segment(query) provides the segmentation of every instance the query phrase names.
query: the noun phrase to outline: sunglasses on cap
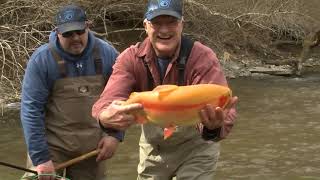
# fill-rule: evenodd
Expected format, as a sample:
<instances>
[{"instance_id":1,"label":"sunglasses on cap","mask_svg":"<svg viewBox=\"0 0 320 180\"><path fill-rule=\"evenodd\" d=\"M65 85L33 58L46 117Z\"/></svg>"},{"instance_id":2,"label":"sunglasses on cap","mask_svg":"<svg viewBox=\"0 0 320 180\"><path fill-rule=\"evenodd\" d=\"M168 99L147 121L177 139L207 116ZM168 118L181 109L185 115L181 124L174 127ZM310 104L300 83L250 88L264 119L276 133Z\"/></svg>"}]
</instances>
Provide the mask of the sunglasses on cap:
<instances>
[{"instance_id":1,"label":"sunglasses on cap","mask_svg":"<svg viewBox=\"0 0 320 180\"><path fill-rule=\"evenodd\" d=\"M86 29L82 29L84 30L78 30L70 31L63 33L62 34L62 35L64 38L68 38L72 36L73 36L74 33L80 36L81 35L85 33Z\"/></svg>"}]
</instances>

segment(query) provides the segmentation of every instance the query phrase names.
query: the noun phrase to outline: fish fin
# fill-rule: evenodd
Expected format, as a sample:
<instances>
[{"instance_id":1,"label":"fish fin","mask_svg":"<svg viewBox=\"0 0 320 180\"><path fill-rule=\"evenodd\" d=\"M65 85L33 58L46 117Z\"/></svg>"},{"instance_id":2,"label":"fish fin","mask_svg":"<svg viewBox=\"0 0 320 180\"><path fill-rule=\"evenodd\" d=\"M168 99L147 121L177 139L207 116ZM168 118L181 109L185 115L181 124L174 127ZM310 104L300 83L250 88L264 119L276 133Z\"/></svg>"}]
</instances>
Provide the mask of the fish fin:
<instances>
[{"instance_id":1,"label":"fish fin","mask_svg":"<svg viewBox=\"0 0 320 180\"><path fill-rule=\"evenodd\" d=\"M164 127L163 133L164 137L164 141L165 140L171 136L172 136L173 132L176 130L176 126L170 126L165 128Z\"/></svg>"},{"instance_id":2,"label":"fish fin","mask_svg":"<svg viewBox=\"0 0 320 180\"><path fill-rule=\"evenodd\" d=\"M176 85L161 85L157 86L157 87L152 90L154 91L171 91L176 89L179 87Z\"/></svg>"},{"instance_id":3,"label":"fish fin","mask_svg":"<svg viewBox=\"0 0 320 180\"><path fill-rule=\"evenodd\" d=\"M231 96L221 96L218 101L218 107L225 108L225 106L229 103L230 97Z\"/></svg>"},{"instance_id":4,"label":"fish fin","mask_svg":"<svg viewBox=\"0 0 320 180\"><path fill-rule=\"evenodd\" d=\"M165 97L166 96L180 87L176 86L178 85L159 85L161 86L157 86L153 91L157 93L158 93L159 98Z\"/></svg>"}]
</instances>

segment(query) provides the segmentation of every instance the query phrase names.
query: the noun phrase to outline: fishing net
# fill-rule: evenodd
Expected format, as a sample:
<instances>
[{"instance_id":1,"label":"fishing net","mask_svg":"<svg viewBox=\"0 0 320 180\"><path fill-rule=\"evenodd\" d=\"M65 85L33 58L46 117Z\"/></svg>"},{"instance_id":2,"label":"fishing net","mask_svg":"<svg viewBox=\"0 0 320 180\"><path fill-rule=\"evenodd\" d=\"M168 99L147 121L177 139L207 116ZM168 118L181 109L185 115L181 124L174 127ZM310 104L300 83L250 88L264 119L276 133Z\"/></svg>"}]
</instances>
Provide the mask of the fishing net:
<instances>
[{"instance_id":1,"label":"fishing net","mask_svg":"<svg viewBox=\"0 0 320 180\"><path fill-rule=\"evenodd\" d=\"M42 174L40 175L35 175L23 177L19 180L38 180L38 177L41 176L54 176L55 178L55 180L72 180L55 174Z\"/></svg>"}]
</instances>

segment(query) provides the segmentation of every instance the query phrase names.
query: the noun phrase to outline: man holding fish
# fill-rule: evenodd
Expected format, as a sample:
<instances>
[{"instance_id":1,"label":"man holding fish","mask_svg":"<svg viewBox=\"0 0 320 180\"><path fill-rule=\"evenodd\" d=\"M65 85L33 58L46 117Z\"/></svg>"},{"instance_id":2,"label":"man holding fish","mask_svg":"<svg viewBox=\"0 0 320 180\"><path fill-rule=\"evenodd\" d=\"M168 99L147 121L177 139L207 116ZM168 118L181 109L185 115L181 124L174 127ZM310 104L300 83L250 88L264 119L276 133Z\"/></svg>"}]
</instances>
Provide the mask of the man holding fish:
<instances>
[{"instance_id":1,"label":"man holding fish","mask_svg":"<svg viewBox=\"0 0 320 180\"><path fill-rule=\"evenodd\" d=\"M113 68L113 72L100 98L93 107L92 113L106 132L112 133L125 130L135 123L142 123L142 134L140 140L140 161L138 167L138 180L168 180L175 177L179 180L213 179L214 174L220 152L219 141L228 135L235 121L236 116L235 105L238 97L232 97L228 87L227 82L214 51L197 41L191 43L190 50L190 41L182 36L183 24L183 1L177 0L149 0L143 23L148 37L142 42L130 47L120 54ZM181 68L182 57L187 57L185 66ZM179 117L186 120L190 117L190 122L179 121ZM170 122L170 118L175 119ZM155 86L156 88L150 92Z\"/></svg>"}]
</instances>

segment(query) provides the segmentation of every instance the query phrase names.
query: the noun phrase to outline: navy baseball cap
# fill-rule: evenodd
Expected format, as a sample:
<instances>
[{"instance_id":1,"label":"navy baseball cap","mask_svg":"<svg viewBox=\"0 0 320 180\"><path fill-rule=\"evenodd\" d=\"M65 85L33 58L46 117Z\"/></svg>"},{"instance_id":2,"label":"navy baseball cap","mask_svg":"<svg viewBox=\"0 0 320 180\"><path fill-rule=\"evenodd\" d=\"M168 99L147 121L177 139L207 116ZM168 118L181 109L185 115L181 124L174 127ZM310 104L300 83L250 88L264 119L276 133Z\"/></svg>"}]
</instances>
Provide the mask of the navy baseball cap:
<instances>
[{"instance_id":1,"label":"navy baseball cap","mask_svg":"<svg viewBox=\"0 0 320 180\"><path fill-rule=\"evenodd\" d=\"M167 15L172 16L178 19L181 19L182 17L183 4L183 0L149 0L147 5L147 9L145 14L145 18L149 21L156 17L160 16L161 15Z\"/></svg>"},{"instance_id":2,"label":"navy baseball cap","mask_svg":"<svg viewBox=\"0 0 320 180\"><path fill-rule=\"evenodd\" d=\"M58 32L62 34L63 33L70 31L78 30L82 30L86 28L86 23L85 23L87 19L85 11L81 8L75 5L69 5L60 9L57 14L55 18L56 24L58 28Z\"/></svg>"}]
</instances>

